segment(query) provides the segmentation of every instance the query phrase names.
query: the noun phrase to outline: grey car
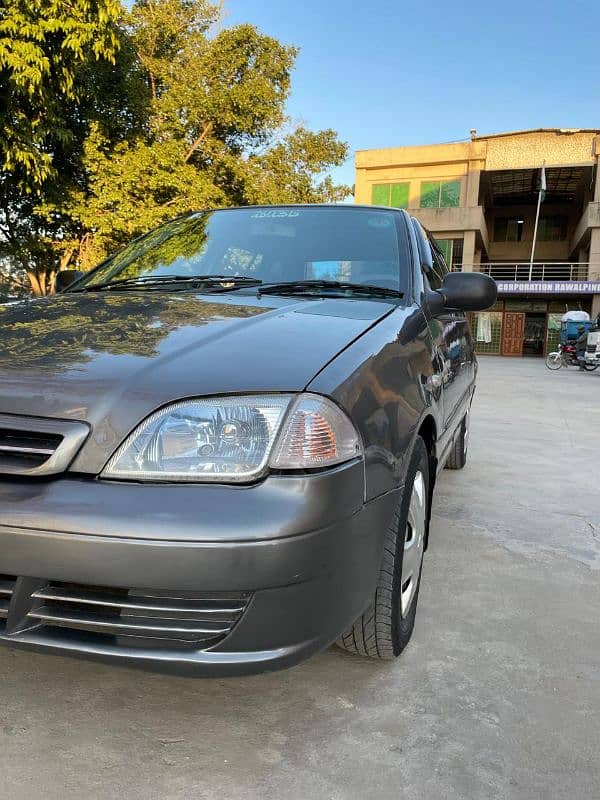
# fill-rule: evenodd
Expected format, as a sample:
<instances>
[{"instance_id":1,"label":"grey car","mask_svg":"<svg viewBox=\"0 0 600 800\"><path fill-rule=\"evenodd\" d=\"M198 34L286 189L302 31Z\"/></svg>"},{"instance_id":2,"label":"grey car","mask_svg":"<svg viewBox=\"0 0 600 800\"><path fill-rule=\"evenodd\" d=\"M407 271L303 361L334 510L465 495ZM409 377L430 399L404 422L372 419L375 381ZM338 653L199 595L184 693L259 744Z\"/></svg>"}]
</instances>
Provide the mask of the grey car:
<instances>
[{"instance_id":1,"label":"grey car","mask_svg":"<svg viewBox=\"0 0 600 800\"><path fill-rule=\"evenodd\" d=\"M184 215L141 237L85 275L61 272L57 296L0 305L0 641L9 645L191 675L218 676L260 672L293 665L336 642L348 651L378 659L394 658L405 648L413 629L435 480L442 468L464 466L477 365L465 312L490 307L497 296L494 281L479 273L449 273L435 242L405 210L354 206L284 206L219 210Z\"/></svg>"}]
</instances>

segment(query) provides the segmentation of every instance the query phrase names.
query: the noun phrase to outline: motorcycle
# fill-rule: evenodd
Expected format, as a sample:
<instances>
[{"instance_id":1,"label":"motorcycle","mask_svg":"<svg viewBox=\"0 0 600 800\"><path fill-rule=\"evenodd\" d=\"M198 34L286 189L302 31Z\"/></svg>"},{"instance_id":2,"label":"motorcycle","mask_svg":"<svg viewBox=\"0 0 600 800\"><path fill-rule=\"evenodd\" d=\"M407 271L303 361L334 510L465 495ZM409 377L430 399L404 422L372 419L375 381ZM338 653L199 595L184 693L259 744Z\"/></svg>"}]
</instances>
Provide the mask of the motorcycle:
<instances>
[{"instance_id":1,"label":"motorcycle","mask_svg":"<svg viewBox=\"0 0 600 800\"><path fill-rule=\"evenodd\" d=\"M577 356L577 352L576 347L572 344L559 344L559 350L548 354L545 361L546 367L551 370L557 370L563 367L575 366L578 367L582 366L587 371L593 371L600 366L600 359L593 358L588 358L588 351L585 358L580 360ZM597 350L594 349L594 357Z\"/></svg>"}]
</instances>

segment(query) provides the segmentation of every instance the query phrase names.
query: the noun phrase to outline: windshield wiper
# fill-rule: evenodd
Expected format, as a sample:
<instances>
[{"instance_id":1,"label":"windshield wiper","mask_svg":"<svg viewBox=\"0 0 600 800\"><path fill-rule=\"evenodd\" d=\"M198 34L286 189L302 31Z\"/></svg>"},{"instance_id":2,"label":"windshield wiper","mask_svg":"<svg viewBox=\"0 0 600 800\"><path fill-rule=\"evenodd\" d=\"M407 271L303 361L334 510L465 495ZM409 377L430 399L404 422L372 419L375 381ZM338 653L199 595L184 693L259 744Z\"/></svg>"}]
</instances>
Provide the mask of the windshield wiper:
<instances>
[{"instance_id":1,"label":"windshield wiper","mask_svg":"<svg viewBox=\"0 0 600 800\"><path fill-rule=\"evenodd\" d=\"M175 276L154 276L129 278L89 285L73 289L72 292L84 292L117 288L156 286L185 283L213 287L218 287L217 291L228 291L245 286L253 286L262 284L262 280L246 276L211 275L183 276L173 275Z\"/></svg>"},{"instance_id":2,"label":"windshield wiper","mask_svg":"<svg viewBox=\"0 0 600 800\"><path fill-rule=\"evenodd\" d=\"M320 291L347 292L355 294L368 296L402 298L405 294L398 290L372 285L330 280L304 280L261 285L258 291L259 295L268 294L302 294L313 290Z\"/></svg>"}]
</instances>

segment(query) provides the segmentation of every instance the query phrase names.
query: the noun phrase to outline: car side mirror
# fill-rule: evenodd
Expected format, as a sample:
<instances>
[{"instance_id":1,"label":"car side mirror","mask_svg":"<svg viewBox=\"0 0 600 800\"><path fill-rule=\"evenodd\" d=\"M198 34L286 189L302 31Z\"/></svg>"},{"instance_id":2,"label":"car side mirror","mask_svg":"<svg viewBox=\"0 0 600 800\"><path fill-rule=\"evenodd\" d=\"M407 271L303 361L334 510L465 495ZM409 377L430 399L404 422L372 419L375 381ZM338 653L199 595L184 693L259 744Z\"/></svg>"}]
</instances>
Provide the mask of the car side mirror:
<instances>
[{"instance_id":1,"label":"car side mirror","mask_svg":"<svg viewBox=\"0 0 600 800\"><path fill-rule=\"evenodd\" d=\"M430 311L435 316L451 310L470 311L483 311L493 306L497 298L497 286L494 280L486 274L477 272L457 272L446 274L442 287L435 291L428 292L427 300Z\"/></svg>"},{"instance_id":2,"label":"car side mirror","mask_svg":"<svg viewBox=\"0 0 600 800\"><path fill-rule=\"evenodd\" d=\"M63 291L72 285L76 281L86 274L80 270L63 270L58 272L55 278L55 291L59 292Z\"/></svg>"}]
</instances>

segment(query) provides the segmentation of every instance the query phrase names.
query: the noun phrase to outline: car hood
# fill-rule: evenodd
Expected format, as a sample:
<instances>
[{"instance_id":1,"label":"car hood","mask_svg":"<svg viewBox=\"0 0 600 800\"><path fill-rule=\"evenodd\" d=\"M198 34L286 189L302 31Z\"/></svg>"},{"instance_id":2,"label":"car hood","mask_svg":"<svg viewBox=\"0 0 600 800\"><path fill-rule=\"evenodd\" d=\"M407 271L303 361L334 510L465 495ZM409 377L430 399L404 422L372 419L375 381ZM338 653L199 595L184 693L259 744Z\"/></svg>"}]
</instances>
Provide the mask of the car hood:
<instances>
[{"instance_id":1,"label":"car hood","mask_svg":"<svg viewBox=\"0 0 600 800\"><path fill-rule=\"evenodd\" d=\"M144 418L163 405L182 398L214 394L302 390L320 370L342 350L395 307L386 301L351 298L304 299L249 295L199 295L188 292L134 292L71 294L0 306L0 413L80 420L89 423L93 432L71 468L76 471L97 473L124 437Z\"/></svg>"}]
</instances>

